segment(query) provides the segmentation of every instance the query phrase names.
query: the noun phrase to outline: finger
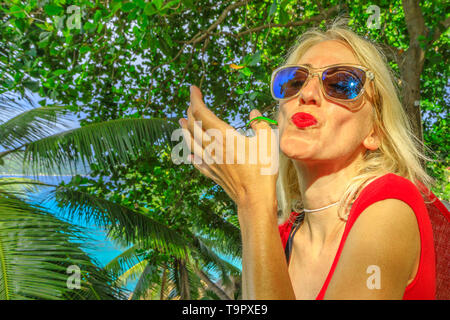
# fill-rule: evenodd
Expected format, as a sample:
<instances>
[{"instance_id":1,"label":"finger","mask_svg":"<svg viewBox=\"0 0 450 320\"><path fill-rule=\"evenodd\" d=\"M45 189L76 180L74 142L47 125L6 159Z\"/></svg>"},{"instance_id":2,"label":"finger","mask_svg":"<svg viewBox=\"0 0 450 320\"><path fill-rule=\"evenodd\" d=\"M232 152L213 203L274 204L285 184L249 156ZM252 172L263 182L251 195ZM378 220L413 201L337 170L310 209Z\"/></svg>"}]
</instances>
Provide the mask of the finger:
<instances>
[{"instance_id":1,"label":"finger","mask_svg":"<svg viewBox=\"0 0 450 320\"><path fill-rule=\"evenodd\" d=\"M271 129L270 125L265 121L263 120L258 119L253 121L252 121L250 125L252 129L256 132L259 130L264 129L264 130ZM263 116L257 109L253 109L250 113L249 115L249 119L251 120L257 117L259 117Z\"/></svg>"},{"instance_id":2,"label":"finger","mask_svg":"<svg viewBox=\"0 0 450 320\"><path fill-rule=\"evenodd\" d=\"M188 108L187 114L188 118L187 119L187 129L188 129L190 133L199 144L202 144L203 136L205 132L203 129L203 126L202 121L195 120L191 113L191 112Z\"/></svg>"},{"instance_id":3,"label":"finger","mask_svg":"<svg viewBox=\"0 0 450 320\"><path fill-rule=\"evenodd\" d=\"M193 163L194 167L198 169L202 174L211 179L218 184L222 184L222 181L206 163L201 161L196 155L191 155L191 158L193 158L192 165Z\"/></svg>"},{"instance_id":4,"label":"finger","mask_svg":"<svg viewBox=\"0 0 450 320\"><path fill-rule=\"evenodd\" d=\"M208 108L206 106L203 100L202 94L199 88L195 86L191 86L190 105L188 109L188 113L190 113L194 119L198 121L202 121L202 125L204 130L212 128L216 128L224 132L228 129L234 130L235 129L219 118Z\"/></svg>"},{"instance_id":5,"label":"finger","mask_svg":"<svg viewBox=\"0 0 450 320\"><path fill-rule=\"evenodd\" d=\"M193 163L194 167L198 169L202 174L214 181L217 185L221 186L226 193L231 197L233 201L236 201L236 192L225 183L224 182L215 172L212 167L205 164L195 164L195 160ZM193 158L196 155L192 155Z\"/></svg>"},{"instance_id":6,"label":"finger","mask_svg":"<svg viewBox=\"0 0 450 320\"><path fill-rule=\"evenodd\" d=\"M268 156L272 154L273 148L275 148L276 140L276 136L268 122L258 119L252 122L251 121L251 126L254 131L259 143L258 144L259 148L263 148L258 151L260 156L262 153L264 156ZM253 109L250 113L249 118L253 119L257 117L261 117L262 115L257 109ZM265 155L263 154L265 150Z\"/></svg>"},{"instance_id":7,"label":"finger","mask_svg":"<svg viewBox=\"0 0 450 320\"><path fill-rule=\"evenodd\" d=\"M211 136L206 132L202 131L197 121L191 124L195 129L186 129L187 133L184 134L186 142L191 150L199 149L195 153L199 155L202 150L203 154L203 159L209 164L217 162L215 152L221 145L217 141L217 137L213 140ZM182 117L184 123L181 127L185 128L191 125ZM195 133L192 135L192 131ZM219 138L219 142L221 141ZM213 146L209 145L213 144ZM210 150L210 152L206 151Z\"/></svg>"},{"instance_id":8,"label":"finger","mask_svg":"<svg viewBox=\"0 0 450 320\"><path fill-rule=\"evenodd\" d=\"M218 163L216 158L215 149L216 148L212 148L212 150L206 150L191 134L189 130L185 129L186 123L185 125L186 120L184 118L180 120L180 124L183 129L182 134L185 142L189 150L189 153L193 153L201 160L196 160L199 164L202 159L206 164L211 164ZM204 135L204 139L212 140L206 132ZM190 158L188 158L188 162L191 163Z\"/></svg>"},{"instance_id":9,"label":"finger","mask_svg":"<svg viewBox=\"0 0 450 320\"><path fill-rule=\"evenodd\" d=\"M183 127L182 134L185 142L188 148L190 153L196 154L199 158L203 158L202 157L203 150L201 146L196 140L189 130L187 128L187 123L186 119L182 118L181 120L180 118L180 125Z\"/></svg>"}]
</instances>

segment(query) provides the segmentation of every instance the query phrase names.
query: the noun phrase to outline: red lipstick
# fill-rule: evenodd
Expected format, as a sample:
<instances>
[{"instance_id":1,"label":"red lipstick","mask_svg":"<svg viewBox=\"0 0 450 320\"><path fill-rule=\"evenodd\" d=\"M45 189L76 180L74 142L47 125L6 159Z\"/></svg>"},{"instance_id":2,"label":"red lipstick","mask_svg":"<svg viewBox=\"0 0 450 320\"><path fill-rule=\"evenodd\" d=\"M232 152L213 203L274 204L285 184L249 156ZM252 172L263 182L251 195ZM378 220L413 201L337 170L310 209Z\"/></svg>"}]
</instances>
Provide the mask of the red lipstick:
<instances>
[{"instance_id":1,"label":"red lipstick","mask_svg":"<svg viewBox=\"0 0 450 320\"><path fill-rule=\"evenodd\" d=\"M295 114L291 117L292 122L297 126L297 127L302 128L311 126L317 124L318 122L315 117L314 117L310 114L302 112L300 112Z\"/></svg>"}]
</instances>

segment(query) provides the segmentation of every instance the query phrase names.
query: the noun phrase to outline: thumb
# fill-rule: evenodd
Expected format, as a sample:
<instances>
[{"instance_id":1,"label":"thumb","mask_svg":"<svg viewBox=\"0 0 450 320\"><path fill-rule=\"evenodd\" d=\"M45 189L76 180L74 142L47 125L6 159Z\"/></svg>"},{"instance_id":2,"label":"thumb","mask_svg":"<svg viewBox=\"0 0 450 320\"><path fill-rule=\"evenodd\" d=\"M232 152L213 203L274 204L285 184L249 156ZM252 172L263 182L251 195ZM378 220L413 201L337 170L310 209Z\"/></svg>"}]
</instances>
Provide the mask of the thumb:
<instances>
[{"instance_id":1,"label":"thumb","mask_svg":"<svg viewBox=\"0 0 450 320\"><path fill-rule=\"evenodd\" d=\"M201 91L197 86L193 85L190 88L190 100L191 104L204 104L202 92Z\"/></svg>"}]
</instances>

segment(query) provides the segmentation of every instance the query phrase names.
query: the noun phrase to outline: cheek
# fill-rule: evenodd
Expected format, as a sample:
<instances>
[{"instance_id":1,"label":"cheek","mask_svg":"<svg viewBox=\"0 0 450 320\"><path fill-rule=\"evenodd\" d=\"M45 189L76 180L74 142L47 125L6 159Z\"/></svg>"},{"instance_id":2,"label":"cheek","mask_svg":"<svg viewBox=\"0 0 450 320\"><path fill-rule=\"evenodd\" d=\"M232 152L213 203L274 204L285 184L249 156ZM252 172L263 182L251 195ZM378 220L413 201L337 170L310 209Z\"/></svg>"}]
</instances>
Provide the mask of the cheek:
<instances>
[{"instance_id":1,"label":"cheek","mask_svg":"<svg viewBox=\"0 0 450 320\"><path fill-rule=\"evenodd\" d=\"M362 144L367 134L369 126L367 119L363 119L359 117L355 117L353 115L349 117L342 117L338 120L336 119L326 132L326 134L328 137L328 143L336 148L336 150L348 151L352 150L356 148Z\"/></svg>"},{"instance_id":2,"label":"cheek","mask_svg":"<svg viewBox=\"0 0 450 320\"><path fill-rule=\"evenodd\" d=\"M336 152L347 150L353 148L360 138L363 129L366 125L361 123L360 117L357 117L355 113L350 112L343 109L336 109L326 115L326 122L321 132L324 145L332 149Z\"/></svg>"}]
</instances>

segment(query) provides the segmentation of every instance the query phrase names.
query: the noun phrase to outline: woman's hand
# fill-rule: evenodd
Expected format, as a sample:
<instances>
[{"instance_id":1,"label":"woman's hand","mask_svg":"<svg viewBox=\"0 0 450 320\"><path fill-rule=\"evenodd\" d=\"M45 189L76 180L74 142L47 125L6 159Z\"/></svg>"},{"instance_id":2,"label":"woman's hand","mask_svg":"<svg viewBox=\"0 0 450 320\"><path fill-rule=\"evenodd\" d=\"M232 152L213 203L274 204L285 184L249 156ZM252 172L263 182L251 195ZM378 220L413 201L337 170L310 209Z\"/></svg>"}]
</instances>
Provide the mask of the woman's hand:
<instances>
[{"instance_id":1,"label":"woman's hand","mask_svg":"<svg viewBox=\"0 0 450 320\"><path fill-rule=\"evenodd\" d=\"M295 295L289 278L287 265L277 225L276 181L278 174L278 143L277 130L273 130L266 122L252 122L251 126L255 133L254 137L247 137L238 133L235 129L215 116L203 103L200 90L192 85L191 90L190 105L187 111L188 119L180 119L180 124L184 130L183 135L195 157L193 164L201 173L213 180L224 189L237 205L242 239L242 281L243 299L295 299ZM262 114L253 109L250 115L251 119ZM214 148L209 147L214 136ZM195 121L201 121L201 127ZM236 147L230 149L230 144ZM202 163L195 162L202 159ZM240 156L242 161L237 161ZM269 161L264 161L266 156ZM275 170L271 167L275 164ZM272 169L266 170L268 166Z\"/></svg>"},{"instance_id":2,"label":"woman's hand","mask_svg":"<svg viewBox=\"0 0 450 320\"><path fill-rule=\"evenodd\" d=\"M256 136L248 137L240 134L231 126L217 117L212 111L207 108L202 99L202 95L199 88L191 86L190 106L187 111L188 120L182 118L179 122L183 129L183 136L190 150L195 155L190 155L190 159L198 170L221 186L238 206L247 206L260 201L276 202L276 181L278 173L278 136L265 121L255 121L250 124ZM250 119L261 115L259 111L255 109L250 114Z\"/></svg>"}]
</instances>

